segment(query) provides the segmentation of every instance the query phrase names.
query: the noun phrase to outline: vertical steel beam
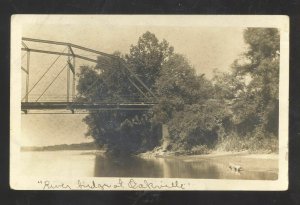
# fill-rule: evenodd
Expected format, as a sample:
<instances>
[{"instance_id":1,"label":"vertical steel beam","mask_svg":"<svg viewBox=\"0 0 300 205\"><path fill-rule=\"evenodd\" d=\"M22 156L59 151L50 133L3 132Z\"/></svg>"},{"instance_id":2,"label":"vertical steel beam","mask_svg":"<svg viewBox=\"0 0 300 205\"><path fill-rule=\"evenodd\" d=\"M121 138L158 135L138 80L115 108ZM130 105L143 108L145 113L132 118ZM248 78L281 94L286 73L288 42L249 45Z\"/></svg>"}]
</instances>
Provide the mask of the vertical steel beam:
<instances>
[{"instance_id":1,"label":"vertical steel beam","mask_svg":"<svg viewBox=\"0 0 300 205\"><path fill-rule=\"evenodd\" d=\"M72 64L69 57L69 66L72 71L73 75L72 78L73 76L72 83L72 100L74 103L75 97L75 88L76 84L75 86L76 79L75 62L75 54L73 50L71 45L70 44L68 45L69 51L70 52L72 56L72 62L73 60Z\"/></svg>"},{"instance_id":2,"label":"vertical steel beam","mask_svg":"<svg viewBox=\"0 0 300 205\"><path fill-rule=\"evenodd\" d=\"M76 72L75 67L75 56L73 56L73 78L72 93L72 99L73 103L75 99L74 100L75 96L75 85L76 87L75 83L76 81L75 70Z\"/></svg>"},{"instance_id":3,"label":"vertical steel beam","mask_svg":"<svg viewBox=\"0 0 300 205\"><path fill-rule=\"evenodd\" d=\"M30 52L31 51L27 50L27 63L26 61L27 65L27 69L26 82L26 96L25 101L28 102L29 88L30 72Z\"/></svg>"},{"instance_id":4,"label":"vertical steel beam","mask_svg":"<svg viewBox=\"0 0 300 205\"><path fill-rule=\"evenodd\" d=\"M70 66L68 70L67 68L67 102L69 102L69 97L70 83ZM68 62L70 62L70 56L68 56ZM68 50L68 53L70 53L70 50Z\"/></svg>"}]
</instances>

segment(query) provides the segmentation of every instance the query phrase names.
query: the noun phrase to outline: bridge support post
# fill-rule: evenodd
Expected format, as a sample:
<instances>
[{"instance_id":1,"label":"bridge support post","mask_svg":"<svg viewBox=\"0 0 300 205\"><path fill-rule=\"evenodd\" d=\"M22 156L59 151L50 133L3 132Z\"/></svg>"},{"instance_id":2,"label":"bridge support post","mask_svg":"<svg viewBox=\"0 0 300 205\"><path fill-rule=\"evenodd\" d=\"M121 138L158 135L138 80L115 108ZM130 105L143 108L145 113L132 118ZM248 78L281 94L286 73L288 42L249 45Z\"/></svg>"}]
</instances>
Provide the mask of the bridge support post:
<instances>
[{"instance_id":1,"label":"bridge support post","mask_svg":"<svg viewBox=\"0 0 300 205\"><path fill-rule=\"evenodd\" d=\"M69 98L70 84L70 66L68 70L67 68L67 102L69 102ZM68 56L68 62L70 62L70 56ZM67 52L70 53L70 51Z\"/></svg>"},{"instance_id":2,"label":"bridge support post","mask_svg":"<svg viewBox=\"0 0 300 205\"><path fill-rule=\"evenodd\" d=\"M26 53L27 57L27 63L26 61L27 66L27 70L26 81L26 94L25 101L28 102L29 88L30 72L30 52L31 51L27 50L27 55Z\"/></svg>"},{"instance_id":3,"label":"bridge support post","mask_svg":"<svg viewBox=\"0 0 300 205\"><path fill-rule=\"evenodd\" d=\"M76 82L75 63L75 54L71 46L69 44L68 47L69 48L68 53L71 55L68 55L68 62L69 66L68 73L69 77L68 75L69 82L68 83L69 87L70 87L70 70L71 70L73 75L72 76L72 90L71 97L73 102L74 102L75 94L75 85L76 87L75 82ZM68 93L69 91L70 88L68 88ZM72 58L72 63L71 60L71 56Z\"/></svg>"},{"instance_id":4,"label":"bridge support post","mask_svg":"<svg viewBox=\"0 0 300 205\"><path fill-rule=\"evenodd\" d=\"M170 143L170 137L168 129L168 125L164 124L162 124L162 142L163 140L162 146L164 150L166 150Z\"/></svg>"},{"instance_id":5,"label":"bridge support post","mask_svg":"<svg viewBox=\"0 0 300 205\"><path fill-rule=\"evenodd\" d=\"M75 72L75 56L73 56L73 80L72 85L73 83L72 88L72 100L74 103L75 98L74 100L75 96L75 88L76 84L75 86L76 79Z\"/></svg>"},{"instance_id":6,"label":"bridge support post","mask_svg":"<svg viewBox=\"0 0 300 205\"><path fill-rule=\"evenodd\" d=\"M68 58L69 69L67 69L67 102L71 101L70 100L70 77L71 63L71 59L69 55ZM69 47L68 53L70 54L71 51Z\"/></svg>"}]
</instances>

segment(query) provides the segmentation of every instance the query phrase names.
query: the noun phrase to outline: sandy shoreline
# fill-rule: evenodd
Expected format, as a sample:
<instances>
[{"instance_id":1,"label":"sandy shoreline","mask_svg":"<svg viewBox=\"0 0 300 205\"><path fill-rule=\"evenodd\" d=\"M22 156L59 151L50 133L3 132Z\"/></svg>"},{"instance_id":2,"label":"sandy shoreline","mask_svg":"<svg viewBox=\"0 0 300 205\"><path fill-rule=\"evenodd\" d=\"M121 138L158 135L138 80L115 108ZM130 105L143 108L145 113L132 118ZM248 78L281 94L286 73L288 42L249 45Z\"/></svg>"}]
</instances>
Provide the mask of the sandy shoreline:
<instances>
[{"instance_id":1,"label":"sandy shoreline","mask_svg":"<svg viewBox=\"0 0 300 205\"><path fill-rule=\"evenodd\" d=\"M209 154L200 155L196 155L186 156L193 158L193 157L200 158L214 158L231 157L239 157L244 158L261 159L270 159L277 160L278 158L278 154L270 153L272 154L253 154L246 151L242 152L213 152Z\"/></svg>"},{"instance_id":2,"label":"sandy shoreline","mask_svg":"<svg viewBox=\"0 0 300 205\"><path fill-rule=\"evenodd\" d=\"M241 167L243 171L255 171L274 172L278 173L278 154L273 153L269 154L253 154L246 151L242 152L213 152L209 154L199 155L187 155L183 156L165 155L159 155L161 154L153 155L144 155L141 157L145 158L150 157L150 158L154 157L158 158L175 159L181 160L186 162L190 162L202 160L207 160L211 161L227 166L233 165L239 167Z\"/></svg>"}]
</instances>

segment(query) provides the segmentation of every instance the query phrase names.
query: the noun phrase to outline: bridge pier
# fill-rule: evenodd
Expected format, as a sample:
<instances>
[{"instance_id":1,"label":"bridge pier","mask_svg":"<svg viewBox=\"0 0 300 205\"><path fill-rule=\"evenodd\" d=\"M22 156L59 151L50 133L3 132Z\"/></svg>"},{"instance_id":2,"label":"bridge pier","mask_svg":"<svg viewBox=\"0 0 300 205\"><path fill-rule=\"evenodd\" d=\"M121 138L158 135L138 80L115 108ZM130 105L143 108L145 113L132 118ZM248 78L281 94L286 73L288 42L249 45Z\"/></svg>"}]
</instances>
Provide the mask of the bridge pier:
<instances>
[{"instance_id":1,"label":"bridge pier","mask_svg":"<svg viewBox=\"0 0 300 205\"><path fill-rule=\"evenodd\" d=\"M170 137L168 129L168 125L166 124L162 124L162 143L163 141L162 146L164 150L166 150L170 143Z\"/></svg>"}]
</instances>

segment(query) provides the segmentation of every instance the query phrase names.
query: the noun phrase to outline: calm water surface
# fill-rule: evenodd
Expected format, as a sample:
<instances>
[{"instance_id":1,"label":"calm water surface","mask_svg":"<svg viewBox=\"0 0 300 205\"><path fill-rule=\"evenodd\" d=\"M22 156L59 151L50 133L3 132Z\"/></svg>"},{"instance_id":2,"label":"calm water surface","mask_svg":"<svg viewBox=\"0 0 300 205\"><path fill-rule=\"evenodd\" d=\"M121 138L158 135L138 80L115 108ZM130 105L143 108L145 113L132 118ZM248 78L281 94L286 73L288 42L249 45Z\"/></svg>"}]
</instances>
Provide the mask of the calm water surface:
<instances>
[{"instance_id":1,"label":"calm water surface","mask_svg":"<svg viewBox=\"0 0 300 205\"><path fill-rule=\"evenodd\" d=\"M269 180L276 180L278 175L276 172L264 171L243 171L239 173L232 172L227 165L215 161L211 159L202 159L190 161L186 161L177 159L165 159L161 158L153 159L143 159L135 157L118 159L107 157L103 155L96 155L90 151L53 151L49 152L21 152L21 160L22 173L27 176L48 176L57 177L62 176L95 177L128 177L177 178L188 178L211 179L246 179Z\"/></svg>"}]
</instances>

